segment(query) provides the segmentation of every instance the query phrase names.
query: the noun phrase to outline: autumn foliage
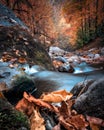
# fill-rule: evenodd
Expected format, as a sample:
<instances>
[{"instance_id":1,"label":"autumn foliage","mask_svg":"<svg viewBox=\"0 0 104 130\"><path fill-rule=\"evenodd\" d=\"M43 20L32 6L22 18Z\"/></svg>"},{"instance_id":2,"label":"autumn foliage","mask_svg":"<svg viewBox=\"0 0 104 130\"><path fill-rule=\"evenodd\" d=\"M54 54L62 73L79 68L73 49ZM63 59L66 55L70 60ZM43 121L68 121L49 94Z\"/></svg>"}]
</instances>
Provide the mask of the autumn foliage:
<instances>
[{"instance_id":1,"label":"autumn foliage","mask_svg":"<svg viewBox=\"0 0 104 130\"><path fill-rule=\"evenodd\" d=\"M75 0L69 1L67 0L64 5L63 8L63 12L66 19L70 24L71 22L72 27L71 28L68 32L69 35L72 34L72 38L71 38L73 43L75 43L75 41L81 46L88 43L89 41L94 39L102 35L104 30L103 26L104 24L104 1L102 0L81 0L79 1Z\"/></svg>"},{"instance_id":2,"label":"autumn foliage","mask_svg":"<svg viewBox=\"0 0 104 130\"><path fill-rule=\"evenodd\" d=\"M37 99L31 95L24 92L23 99L19 101L15 108L18 110L23 112L29 117L31 126L31 130L45 130L47 125L45 119L47 119L46 117L42 116L40 112L41 110L44 111L45 115L47 115L50 111L54 112L54 116L56 115L58 122L53 126L52 130L61 130L61 126L62 127L67 130L87 130L87 127L90 126L92 130L99 130L100 126L104 126L104 121L101 119L93 117L87 116L82 115L77 113L72 107L75 101L71 99L72 95L72 94L67 92L64 90L59 90L61 91L56 91L51 93L45 94L39 99ZM55 103L57 102L55 101L60 102L60 105L58 106L52 103L56 102ZM47 113L45 113L45 111L47 108ZM50 116L49 119L50 121L51 115L48 116ZM50 101L51 103L51 104L49 103ZM60 96L60 101L59 99ZM45 95L45 99L44 97ZM48 100L49 98L49 102ZM48 125L50 125L49 123ZM67 97L69 98L66 98Z\"/></svg>"},{"instance_id":3,"label":"autumn foliage","mask_svg":"<svg viewBox=\"0 0 104 130\"><path fill-rule=\"evenodd\" d=\"M104 1L102 0L66 0L63 2L59 1L55 3L55 1L41 0L36 1L32 0L16 0L18 1L12 0L0 0L2 3L8 6L15 12L17 16L21 18L32 31L36 38L38 39L47 46L49 46L54 43L55 45L57 44L62 46L63 47L70 44L74 45L77 44L80 46L84 46L83 45L88 43L92 40L103 35L104 29ZM64 41L64 46L63 44Z\"/></svg>"}]
</instances>

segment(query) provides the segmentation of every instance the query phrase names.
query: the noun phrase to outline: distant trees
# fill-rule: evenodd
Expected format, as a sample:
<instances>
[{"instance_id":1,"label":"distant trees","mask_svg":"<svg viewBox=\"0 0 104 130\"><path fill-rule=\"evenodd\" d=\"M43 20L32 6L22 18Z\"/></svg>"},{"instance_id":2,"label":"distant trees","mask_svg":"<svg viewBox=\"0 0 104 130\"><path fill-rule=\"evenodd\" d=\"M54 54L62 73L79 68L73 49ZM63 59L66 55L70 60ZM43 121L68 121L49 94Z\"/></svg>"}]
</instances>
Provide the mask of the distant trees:
<instances>
[{"instance_id":1,"label":"distant trees","mask_svg":"<svg viewBox=\"0 0 104 130\"><path fill-rule=\"evenodd\" d=\"M50 4L48 0L0 0L2 3L6 5L14 11L18 17L20 17L32 31L34 34L36 38L40 39L40 40L45 42L45 41L47 38L51 40L52 38L53 40L54 34L52 32L52 28L54 29L53 23L51 18L52 13L52 9Z\"/></svg>"},{"instance_id":2,"label":"distant trees","mask_svg":"<svg viewBox=\"0 0 104 130\"><path fill-rule=\"evenodd\" d=\"M82 46L95 38L103 35L104 33L104 0L0 0L0 2L1 2L8 6L15 11L15 12L28 26L32 31L36 37L44 42L46 42L48 38L50 41L54 41L55 38L58 39L58 34L59 36L59 40L58 40L60 43L60 39L64 39L66 36L67 41L66 42L68 43L75 44L77 43L79 46ZM53 15L55 13L54 9L58 10L56 9L61 2L61 6L62 10L60 9L58 13L61 16ZM62 23L59 27L60 21L64 23L64 26L65 27L60 27L63 26ZM63 40L62 40L63 46L64 44ZM54 21L54 17L56 17L55 19ZM70 27L68 26L66 25L70 25Z\"/></svg>"},{"instance_id":3,"label":"distant trees","mask_svg":"<svg viewBox=\"0 0 104 130\"><path fill-rule=\"evenodd\" d=\"M21 8L22 3L23 4L27 6L28 7L32 8L32 6L29 0L0 0L1 2L5 4L5 5L9 7L13 10L16 10L14 9L18 10L22 9Z\"/></svg>"},{"instance_id":4,"label":"distant trees","mask_svg":"<svg viewBox=\"0 0 104 130\"><path fill-rule=\"evenodd\" d=\"M88 43L89 41L94 39L99 36L101 36L104 32L103 33L104 29L104 0L73 0L69 1L67 0L65 4L64 3L63 11L66 16L67 14L67 18L69 21L70 22L75 23L73 22L77 21L75 25L71 24L76 28L74 35L76 35L75 40L74 38L74 42L77 41L77 42L80 46L84 46L83 45Z\"/></svg>"}]
</instances>

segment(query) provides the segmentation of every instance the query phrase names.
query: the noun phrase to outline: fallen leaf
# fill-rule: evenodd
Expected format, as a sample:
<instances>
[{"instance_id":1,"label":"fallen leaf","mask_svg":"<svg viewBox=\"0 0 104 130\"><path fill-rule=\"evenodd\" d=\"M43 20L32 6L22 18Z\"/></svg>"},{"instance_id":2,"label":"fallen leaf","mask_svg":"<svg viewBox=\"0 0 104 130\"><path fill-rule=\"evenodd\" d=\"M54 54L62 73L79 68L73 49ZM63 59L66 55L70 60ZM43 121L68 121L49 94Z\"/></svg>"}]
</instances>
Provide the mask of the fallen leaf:
<instances>
[{"instance_id":1,"label":"fallen leaf","mask_svg":"<svg viewBox=\"0 0 104 130\"><path fill-rule=\"evenodd\" d=\"M82 130L86 129L87 125L88 127L88 123L89 122L85 121L85 119L83 115L74 115L76 116L67 117L69 118L65 119L66 122L73 125L77 130L81 130L84 129Z\"/></svg>"},{"instance_id":2,"label":"fallen leaf","mask_svg":"<svg viewBox=\"0 0 104 130\"><path fill-rule=\"evenodd\" d=\"M60 125L60 123L57 124L59 125L54 126L52 130L61 130Z\"/></svg>"},{"instance_id":3,"label":"fallen leaf","mask_svg":"<svg viewBox=\"0 0 104 130\"><path fill-rule=\"evenodd\" d=\"M90 123L90 126L91 130L100 130L98 126L94 124Z\"/></svg>"},{"instance_id":4,"label":"fallen leaf","mask_svg":"<svg viewBox=\"0 0 104 130\"><path fill-rule=\"evenodd\" d=\"M2 92L0 92L0 98L5 98Z\"/></svg>"},{"instance_id":5,"label":"fallen leaf","mask_svg":"<svg viewBox=\"0 0 104 130\"><path fill-rule=\"evenodd\" d=\"M22 64L26 63L26 59L21 57L18 59L18 62Z\"/></svg>"},{"instance_id":6,"label":"fallen leaf","mask_svg":"<svg viewBox=\"0 0 104 130\"><path fill-rule=\"evenodd\" d=\"M88 116L86 116L87 120L92 124L98 125L99 126L103 126L104 128L104 120L103 120L99 118Z\"/></svg>"},{"instance_id":7,"label":"fallen leaf","mask_svg":"<svg viewBox=\"0 0 104 130\"><path fill-rule=\"evenodd\" d=\"M0 85L0 91L7 90L8 90L8 88L5 82L1 82Z\"/></svg>"},{"instance_id":8,"label":"fallen leaf","mask_svg":"<svg viewBox=\"0 0 104 130\"><path fill-rule=\"evenodd\" d=\"M70 115L71 117L71 106L68 105L68 103L63 101L61 104L60 111L60 115L64 117L65 118L69 117Z\"/></svg>"},{"instance_id":9,"label":"fallen leaf","mask_svg":"<svg viewBox=\"0 0 104 130\"><path fill-rule=\"evenodd\" d=\"M23 95L24 97L24 98L28 100L29 102L34 103L36 104L34 105L36 105L47 108L51 110L56 112L57 114L59 112L58 108L52 105L45 102L40 99L36 99L36 98L29 94L29 96L25 91Z\"/></svg>"},{"instance_id":10,"label":"fallen leaf","mask_svg":"<svg viewBox=\"0 0 104 130\"><path fill-rule=\"evenodd\" d=\"M60 124L61 124L68 130L83 130L81 129L86 130L86 127L89 125L87 121L85 121L85 119L83 115L76 114L78 113L74 110L72 110L72 106L74 102L74 100L69 100L65 102L64 100L61 104L61 106L59 110L60 114L59 115L59 120Z\"/></svg>"},{"instance_id":11,"label":"fallen leaf","mask_svg":"<svg viewBox=\"0 0 104 130\"><path fill-rule=\"evenodd\" d=\"M34 108L34 104L28 101L28 100L24 98L20 100L15 107L16 109L24 113L28 116L31 116L33 112Z\"/></svg>"},{"instance_id":12,"label":"fallen leaf","mask_svg":"<svg viewBox=\"0 0 104 130\"><path fill-rule=\"evenodd\" d=\"M15 54L18 56L20 56L19 51L20 50L15 50Z\"/></svg>"},{"instance_id":13,"label":"fallen leaf","mask_svg":"<svg viewBox=\"0 0 104 130\"><path fill-rule=\"evenodd\" d=\"M68 130L75 130L73 126L71 124L67 123L63 117L64 116L60 116L59 119L60 124L61 124Z\"/></svg>"},{"instance_id":14,"label":"fallen leaf","mask_svg":"<svg viewBox=\"0 0 104 130\"><path fill-rule=\"evenodd\" d=\"M32 116L30 118L30 122L31 130L45 130L45 125L44 120L41 116L38 109L34 109Z\"/></svg>"},{"instance_id":15,"label":"fallen leaf","mask_svg":"<svg viewBox=\"0 0 104 130\"><path fill-rule=\"evenodd\" d=\"M3 55L2 58L3 62L7 62L11 60L13 57L11 55L7 54L5 55Z\"/></svg>"},{"instance_id":16,"label":"fallen leaf","mask_svg":"<svg viewBox=\"0 0 104 130\"><path fill-rule=\"evenodd\" d=\"M55 68L59 68L58 67L63 65L63 63L61 61L53 60L53 65Z\"/></svg>"},{"instance_id":17,"label":"fallen leaf","mask_svg":"<svg viewBox=\"0 0 104 130\"><path fill-rule=\"evenodd\" d=\"M73 96L72 93L70 93L65 90L58 90L60 91L55 91L47 94L43 94L41 97L41 98L43 101L56 103L68 100Z\"/></svg>"}]
</instances>

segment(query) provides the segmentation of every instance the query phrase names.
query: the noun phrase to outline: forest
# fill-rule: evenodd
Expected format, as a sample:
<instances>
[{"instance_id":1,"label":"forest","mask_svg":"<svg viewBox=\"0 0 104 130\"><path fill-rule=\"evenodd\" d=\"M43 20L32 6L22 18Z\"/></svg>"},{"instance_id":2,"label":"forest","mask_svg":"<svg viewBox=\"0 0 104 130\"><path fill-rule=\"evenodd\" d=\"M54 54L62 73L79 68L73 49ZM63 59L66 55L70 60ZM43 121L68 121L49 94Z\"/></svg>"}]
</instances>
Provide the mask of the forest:
<instances>
[{"instance_id":1,"label":"forest","mask_svg":"<svg viewBox=\"0 0 104 130\"><path fill-rule=\"evenodd\" d=\"M104 1L102 0L69 0L57 0L59 1L51 0L40 0L36 1L30 0L1 0L2 3L6 5L14 11L18 17L20 17L32 31L35 36L43 42L47 42L46 46L50 46L48 44L59 44L59 46L64 47L63 42L66 42L66 49L70 44L72 45L76 45L76 43L80 47L86 44L99 37L103 37L104 27Z\"/></svg>"}]
</instances>

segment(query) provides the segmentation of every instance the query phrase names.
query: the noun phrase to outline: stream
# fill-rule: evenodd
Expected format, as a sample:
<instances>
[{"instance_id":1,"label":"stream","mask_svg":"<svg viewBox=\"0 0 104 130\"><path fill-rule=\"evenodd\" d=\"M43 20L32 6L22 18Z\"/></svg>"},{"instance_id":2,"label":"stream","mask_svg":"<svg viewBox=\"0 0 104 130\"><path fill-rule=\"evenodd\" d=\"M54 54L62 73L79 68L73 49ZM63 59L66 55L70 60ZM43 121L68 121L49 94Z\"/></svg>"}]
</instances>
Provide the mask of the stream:
<instances>
[{"instance_id":1,"label":"stream","mask_svg":"<svg viewBox=\"0 0 104 130\"><path fill-rule=\"evenodd\" d=\"M45 70L45 69L37 65L35 65L30 68L28 64L22 65L20 65L17 67L12 68L8 67L9 63L5 62L0 62L0 74L2 77L1 79L0 77L0 82L5 82L7 83L9 88L11 87L11 82L14 78L16 75L20 75L25 74L30 76L34 79L36 87L37 87L37 91L38 95L41 95L43 91L44 92L48 92L58 90L64 89L68 91L70 91L74 86L76 84L79 82L83 81L83 82L87 79L95 79L104 78L104 70L102 70L88 66L85 62L83 62L75 67L75 71L72 75L72 73L64 73L52 71ZM25 68L25 72L22 71L21 68Z\"/></svg>"}]
</instances>

